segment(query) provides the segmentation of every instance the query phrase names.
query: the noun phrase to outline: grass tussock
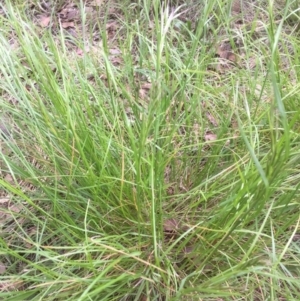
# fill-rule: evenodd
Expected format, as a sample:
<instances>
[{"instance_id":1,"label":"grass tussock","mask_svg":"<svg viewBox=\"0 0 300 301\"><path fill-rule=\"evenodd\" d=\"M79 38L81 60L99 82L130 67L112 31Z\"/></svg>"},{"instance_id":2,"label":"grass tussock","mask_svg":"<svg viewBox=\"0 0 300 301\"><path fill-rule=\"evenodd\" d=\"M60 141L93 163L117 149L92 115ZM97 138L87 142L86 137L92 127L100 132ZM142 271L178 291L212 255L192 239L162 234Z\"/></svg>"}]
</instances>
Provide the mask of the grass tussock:
<instances>
[{"instance_id":1,"label":"grass tussock","mask_svg":"<svg viewBox=\"0 0 300 301\"><path fill-rule=\"evenodd\" d=\"M143 300L299 300L299 167L299 70L298 12L294 2L246 1L248 6L239 7L237 1L168 2L146 1L124 2L111 1L105 5L66 1L47 8L42 2L1 4L0 57L0 128L1 134L0 177L0 290L3 300L110 300L134 301ZM70 21L67 16L71 6L78 14Z\"/></svg>"}]
</instances>

